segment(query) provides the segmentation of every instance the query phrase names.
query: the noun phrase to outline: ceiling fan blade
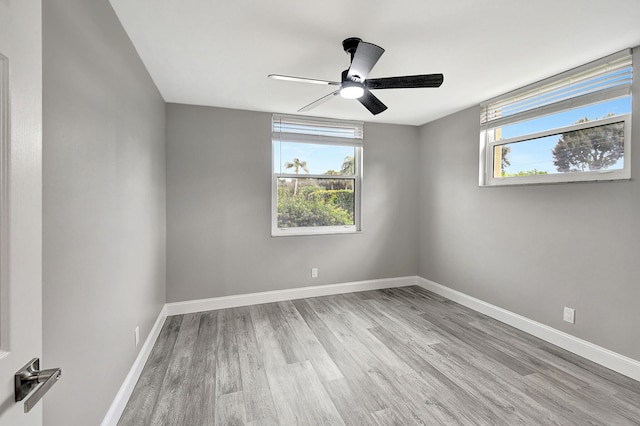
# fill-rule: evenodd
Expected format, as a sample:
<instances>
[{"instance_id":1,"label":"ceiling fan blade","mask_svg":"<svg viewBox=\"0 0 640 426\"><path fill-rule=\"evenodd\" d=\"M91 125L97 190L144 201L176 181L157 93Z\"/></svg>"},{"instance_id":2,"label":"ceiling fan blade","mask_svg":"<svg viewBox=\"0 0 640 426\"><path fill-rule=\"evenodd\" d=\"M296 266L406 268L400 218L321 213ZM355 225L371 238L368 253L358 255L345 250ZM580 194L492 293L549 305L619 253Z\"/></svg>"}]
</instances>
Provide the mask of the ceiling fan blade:
<instances>
[{"instance_id":1,"label":"ceiling fan blade","mask_svg":"<svg viewBox=\"0 0 640 426\"><path fill-rule=\"evenodd\" d=\"M356 79L359 81L364 81L367 77L371 70L384 52L384 49L376 45L361 41L358 46L353 56L347 76L351 79Z\"/></svg>"},{"instance_id":2,"label":"ceiling fan blade","mask_svg":"<svg viewBox=\"0 0 640 426\"><path fill-rule=\"evenodd\" d=\"M271 74L267 76L273 79L287 81L300 82L305 83L309 83L323 85L339 85L342 83L331 81L314 79L297 77L289 76L275 74Z\"/></svg>"},{"instance_id":3,"label":"ceiling fan blade","mask_svg":"<svg viewBox=\"0 0 640 426\"><path fill-rule=\"evenodd\" d=\"M444 78L443 74L427 74L425 75L401 76L397 77L379 78L366 80L365 84L368 89L389 89L412 88L439 87L443 82Z\"/></svg>"},{"instance_id":4,"label":"ceiling fan blade","mask_svg":"<svg viewBox=\"0 0 640 426\"><path fill-rule=\"evenodd\" d=\"M339 90L337 90L327 95L322 97L298 110L298 112L305 112L310 110L326 102L331 99L335 96L339 94Z\"/></svg>"},{"instance_id":5,"label":"ceiling fan blade","mask_svg":"<svg viewBox=\"0 0 640 426\"><path fill-rule=\"evenodd\" d=\"M387 106L383 104L380 100L369 91L366 89L364 95L358 99L362 105L364 105L374 116L386 110Z\"/></svg>"}]
</instances>

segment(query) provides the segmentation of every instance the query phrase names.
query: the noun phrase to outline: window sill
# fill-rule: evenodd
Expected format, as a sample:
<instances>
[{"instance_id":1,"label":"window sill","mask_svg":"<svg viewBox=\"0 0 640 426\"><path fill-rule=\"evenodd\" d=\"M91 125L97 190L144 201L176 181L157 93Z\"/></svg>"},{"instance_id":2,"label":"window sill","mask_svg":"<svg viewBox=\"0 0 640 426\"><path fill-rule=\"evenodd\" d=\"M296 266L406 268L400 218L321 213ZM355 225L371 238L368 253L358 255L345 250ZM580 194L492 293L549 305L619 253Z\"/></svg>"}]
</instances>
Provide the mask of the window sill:
<instances>
[{"instance_id":1,"label":"window sill","mask_svg":"<svg viewBox=\"0 0 640 426\"><path fill-rule=\"evenodd\" d=\"M600 173L596 173L588 175L574 176L563 175L561 180L556 176L544 175L545 179L541 176L531 177L525 176L521 177L503 178L494 179L489 183L480 184L479 187L494 187L517 186L544 185L573 184L603 182L615 182L630 181L631 177L629 171L616 171L618 172Z\"/></svg>"},{"instance_id":2,"label":"window sill","mask_svg":"<svg viewBox=\"0 0 640 426\"><path fill-rule=\"evenodd\" d=\"M276 230L272 230L271 236L276 238L281 237L306 236L327 235L361 234L363 232L353 227L331 227L330 229L298 228L279 228Z\"/></svg>"}]
</instances>

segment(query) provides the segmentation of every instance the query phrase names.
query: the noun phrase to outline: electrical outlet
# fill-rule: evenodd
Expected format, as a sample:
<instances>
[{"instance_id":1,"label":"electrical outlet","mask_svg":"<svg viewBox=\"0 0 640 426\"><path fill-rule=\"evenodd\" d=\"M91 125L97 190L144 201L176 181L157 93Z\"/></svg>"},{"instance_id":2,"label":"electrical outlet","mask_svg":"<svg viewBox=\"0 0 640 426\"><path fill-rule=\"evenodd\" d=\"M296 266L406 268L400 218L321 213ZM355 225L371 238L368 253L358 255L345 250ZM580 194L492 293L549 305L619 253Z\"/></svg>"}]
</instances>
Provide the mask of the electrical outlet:
<instances>
[{"instance_id":1,"label":"electrical outlet","mask_svg":"<svg viewBox=\"0 0 640 426\"><path fill-rule=\"evenodd\" d=\"M318 276L318 268L311 268L311 277L313 278L317 278Z\"/></svg>"},{"instance_id":2,"label":"electrical outlet","mask_svg":"<svg viewBox=\"0 0 640 426\"><path fill-rule=\"evenodd\" d=\"M137 326L134 331L134 336L135 344L136 348L139 344L139 326Z\"/></svg>"},{"instance_id":3,"label":"electrical outlet","mask_svg":"<svg viewBox=\"0 0 640 426\"><path fill-rule=\"evenodd\" d=\"M575 324L575 309L567 307L564 307L564 309L563 320L570 323Z\"/></svg>"}]
</instances>

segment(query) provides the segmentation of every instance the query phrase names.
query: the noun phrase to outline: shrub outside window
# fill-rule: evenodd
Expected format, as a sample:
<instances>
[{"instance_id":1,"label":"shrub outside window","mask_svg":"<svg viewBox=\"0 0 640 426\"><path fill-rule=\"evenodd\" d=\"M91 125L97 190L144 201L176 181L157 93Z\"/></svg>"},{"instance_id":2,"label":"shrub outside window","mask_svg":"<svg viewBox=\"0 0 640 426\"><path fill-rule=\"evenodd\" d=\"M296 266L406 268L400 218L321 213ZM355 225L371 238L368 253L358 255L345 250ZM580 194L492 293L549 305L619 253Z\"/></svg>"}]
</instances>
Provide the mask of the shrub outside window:
<instances>
[{"instance_id":1,"label":"shrub outside window","mask_svg":"<svg viewBox=\"0 0 640 426\"><path fill-rule=\"evenodd\" d=\"M489 186L630 179L631 91L632 73L631 50L626 50L488 101L481 105L480 160L480 186Z\"/></svg>"},{"instance_id":2,"label":"shrub outside window","mask_svg":"<svg viewBox=\"0 0 640 426\"><path fill-rule=\"evenodd\" d=\"M362 122L353 122L274 114L272 121L272 236L347 233L359 232L360 228L360 204L362 161L363 127Z\"/></svg>"}]
</instances>

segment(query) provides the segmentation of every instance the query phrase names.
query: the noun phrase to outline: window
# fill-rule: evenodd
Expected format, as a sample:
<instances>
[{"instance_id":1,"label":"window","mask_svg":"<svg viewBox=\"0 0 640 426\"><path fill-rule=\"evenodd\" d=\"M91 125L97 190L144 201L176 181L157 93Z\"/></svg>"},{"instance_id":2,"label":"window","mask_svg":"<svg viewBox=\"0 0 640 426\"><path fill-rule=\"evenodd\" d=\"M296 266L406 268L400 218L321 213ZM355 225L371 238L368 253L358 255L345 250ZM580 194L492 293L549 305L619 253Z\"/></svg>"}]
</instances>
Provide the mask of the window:
<instances>
[{"instance_id":1,"label":"window","mask_svg":"<svg viewBox=\"0 0 640 426\"><path fill-rule=\"evenodd\" d=\"M272 236L344 233L352 233L360 230L360 204L362 166L363 124L359 122L353 122L274 114L272 120Z\"/></svg>"},{"instance_id":2,"label":"window","mask_svg":"<svg viewBox=\"0 0 640 426\"><path fill-rule=\"evenodd\" d=\"M630 179L630 160L632 58L630 49L615 54L488 101L481 105L480 160L480 185L488 186L625 179Z\"/></svg>"}]
</instances>

